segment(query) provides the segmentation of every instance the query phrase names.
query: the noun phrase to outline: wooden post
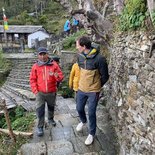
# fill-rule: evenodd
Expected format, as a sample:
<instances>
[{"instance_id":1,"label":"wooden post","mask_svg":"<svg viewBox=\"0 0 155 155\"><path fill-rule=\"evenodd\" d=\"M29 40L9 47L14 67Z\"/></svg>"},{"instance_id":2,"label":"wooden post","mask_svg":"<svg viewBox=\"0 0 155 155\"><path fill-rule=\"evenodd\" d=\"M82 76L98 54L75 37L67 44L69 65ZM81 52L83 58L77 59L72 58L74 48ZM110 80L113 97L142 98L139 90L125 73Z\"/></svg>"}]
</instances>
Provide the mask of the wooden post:
<instances>
[{"instance_id":1,"label":"wooden post","mask_svg":"<svg viewBox=\"0 0 155 155\"><path fill-rule=\"evenodd\" d=\"M0 110L1 108L4 112L5 117L9 132L9 134L11 138L13 141L14 142L16 142L16 139L12 129L10 120L8 111L6 105L6 103L4 99L3 99L1 100L0 101Z\"/></svg>"}]
</instances>

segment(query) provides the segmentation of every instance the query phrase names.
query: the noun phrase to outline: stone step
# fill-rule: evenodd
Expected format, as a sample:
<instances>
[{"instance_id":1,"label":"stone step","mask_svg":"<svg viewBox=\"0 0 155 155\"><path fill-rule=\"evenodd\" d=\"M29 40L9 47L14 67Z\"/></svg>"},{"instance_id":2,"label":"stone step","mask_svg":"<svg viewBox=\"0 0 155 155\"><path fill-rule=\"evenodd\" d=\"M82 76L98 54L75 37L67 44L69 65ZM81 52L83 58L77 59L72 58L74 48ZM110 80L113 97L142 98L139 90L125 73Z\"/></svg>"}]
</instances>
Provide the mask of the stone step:
<instances>
[{"instance_id":1,"label":"stone step","mask_svg":"<svg viewBox=\"0 0 155 155\"><path fill-rule=\"evenodd\" d=\"M24 99L31 100L35 100L35 96L31 91L18 88L6 85L5 85L1 88L4 88L13 93L14 93L19 96L23 98Z\"/></svg>"},{"instance_id":2,"label":"stone step","mask_svg":"<svg viewBox=\"0 0 155 155\"><path fill-rule=\"evenodd\" d=\"M64 141L57 141L53 142L49 141L47 142L31 143L23 145L20 150L20 154L25 155L37 155L35 154L42 155L46 155L44 154L49 155L74 155L74 152L72 144L68 141L62 140Z\"/></svg>"},{"instance_id":3,"label":"stone step","mask_svg":"<svg viewBox=\"0 0 155 155\"><path fill-rule=\"evenodd\" d=\"M21 69L31 69L33 64L25 64L27 65L23 64L18 64L15 68L15 66L12 68Z\"/></svg>"},{"instance_id":4,"label":"stone step","mask_svg":"<svg viewBox=\"0 0 155 155\"><path fill-rule=\"evenodd\" d=\"M1 89L0 91L0 98L5 100L5 101L7 108L8 109L9 109L13 108L17 106L16 104L9 95L4 92L3 93ZM0 113L3 113L3 111L0 111Z\"/></svg>"},{"instance_id":5,"label":"stone step","mask_svg":"<svg viewBox=\"0 0 155 155\"><path fill-rule=\"evenodd\" d=\"M30 100L29 101L25 99L21 98L23 97L17 96L19 95L15 93L17 92L12 93L12 92L3 87L1 89L3 93L8 95L10 99L11 98L13 100L16 105L21 105L25 110L30 111L34 111L35 107L35 102Z\"/></svg>"},{"instance_id":6,"label":"stone step","mask_svg":"<svg viewBox=\"0 0 155 155\"><path fill-rule=\"evenodd\" d=\"M69 141L64 140L60 141L53 141L34 143L25 144L21 147L20 152L23 155L34 155L38 154L55 155L109 155L111 154L106 154L105 151L101 150L98 150L98 152L95 152L95 150L91 149L92 151L89 150L90 146L87 147L87 146L82 145L84 147L81 147L81 145L78 147L81 149L79 150L78 149L73 147L75 146ZM83 149L85 147L86 149ZM82 148L83 150L81 152ZM77 150L79 151L77 152L76 150ZM114 153L113 155L115 155ZM84 152L85 151L87 152ZM78 153L79 152L81 153Z\"/></svg>"},{"instance_id":7,"label":"stone step","mask_svg":"<svg viewBox=\"0 0 155 155\"><path fill-rule=\"evenodd\" d=\"M11 82L7 81L6 80L5 85L8 85L19 88L26 90L30 90L28 91L32 90L30 89L30 85L22 84Z\"/></svg>"},{"instance_id":8,"label":"stone step","mask_svg":"<svg viewBox=\"0 0 155 155\"><path fill-rule=\"evenodd\" d=\"M67 145L69 141L70 142L70 146L72 146L73 150L72 149L71 155L75 154L84 155L84 154L97 155L101 154L106 155L116 155L114 154L109 154L110 150L107 150L105 146L103 147L98 139L98 136L100 137L100 135L98 135L96 136L92 145L88 146L87 147L84 143L87 136L77 136L74 131L71 127L66 128L66 127L57 128L51 127L51 129L45 129L44 132L44 136L42 137L35 137L38 138L38 142L32 142L28 144L22 146L22 153L25 151L24 155L29 152L34 152L34 150L36 154L39 154L41 152L37 152L40 150L42 150L42 148L39 146L38 145L37 148L40 147L37 151L36 149L36 147L32 147L32 148L30 147L43 142L45 142L46 143L47 148L46 146L46 151L51 149L52 146L50 146L55 144L52 154L58 149L55 148L61 149L62 146L59 146L60 142L63 146L62 142L64 142L64 145ZM63 148L62 153L61 151L60 155L65 155L63 154L70 155L65 153L65 149ZM105 144L106 142L106 138L103 143ZM58 151L56 155L59 155ZM47 154L50 155L49 151ZM48 145L47 144L50 143L51 145ZM31 151L29 150L30 148L31 150ZM24 150L23 149L24 147ZM30 151L27 151L28 150Z\"/></svg>"},{"instance_id":9,"label":"stone step","mask_svg":"<svg viewBox=\"0 0 155 155\"><path fill-rule=\"evenodd\" d=\"M21 69L13 68L10 72L10 74L20 74L18 75L23 74L27 75L31 73L29 72L32 70L28 69Z\"/></svg>"},{"instance_id":10,"label":"stone step","mask_svg":"<svg viewBox=\"0 0 155 155\"><path fill-rule=\"evenodd\" d=\"M19 79L17 78L25 79L29 79L29 75L30 77L29 73L28 75L24 74L20 74L20 75L14 73L10 73L8 77L8 78Z\"/></svg>"},{"instance_id":11,"label":"stone step","mask_svg":"<svg viewBox=\"0 0 155 155\"><path fill-rule=\"evenodd\" d=\"M17 78L19 79L15 78L11 78L10 75L8 78L7 76L7 81L10 82L12 82L22 84L29 85L29 79L27 78L28 79L24 78L25 79Z\"/></svg>"}]
</instances>

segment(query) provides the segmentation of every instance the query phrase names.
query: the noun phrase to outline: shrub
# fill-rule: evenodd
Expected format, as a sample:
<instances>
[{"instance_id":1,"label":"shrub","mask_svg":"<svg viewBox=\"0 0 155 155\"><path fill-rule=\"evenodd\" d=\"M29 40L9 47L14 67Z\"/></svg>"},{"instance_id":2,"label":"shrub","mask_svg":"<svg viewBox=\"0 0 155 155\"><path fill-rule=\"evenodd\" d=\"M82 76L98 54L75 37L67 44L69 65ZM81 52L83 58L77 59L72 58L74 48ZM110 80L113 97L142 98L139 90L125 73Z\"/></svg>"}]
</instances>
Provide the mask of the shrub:
<instances>
[{"instance_id":1,"label":"shrub","mask_svg":"<svg viewBox=\"0 0 155 155\"><path fill-rule=\"evenodd\" d=\"M124 9L119 19L120 19L120 23L119 26L121 30L126 31L132 29L130 30L135 30L140 27L142 26L143 28L144 23L146 8L145 0L129 0L131 1L127 1Z\"/></svg>"},{"instance_id":2,"label":"shrub","mask_svg":"<svg viewBox=\"0 0 155 155\"><path fill-rule=\"evenodd\" d=\"M86 33L84 29L81 29L81 30L70 36L63 41L63 49L66 50L73 50L74 52L75 48L75 42L77 38L85 34Z\"/></svg>"},{"instance_id":3,"label":"shrub","mask_svg":"<svg viewBox=\"0 0 155 155\"><path fill-rule=\"evenodd\" d=\"M24 107L19 106L14 109L9 110L9 116L11 123L11 124L13 130L24 131L29 131L34 123L33 123L35 119L35 115L34 117L33 113L28 113L27 115L27 112L22 108ZM0 128L7 128L7 126L4 115L1 115Z\"/></svg>"}]
</instances>

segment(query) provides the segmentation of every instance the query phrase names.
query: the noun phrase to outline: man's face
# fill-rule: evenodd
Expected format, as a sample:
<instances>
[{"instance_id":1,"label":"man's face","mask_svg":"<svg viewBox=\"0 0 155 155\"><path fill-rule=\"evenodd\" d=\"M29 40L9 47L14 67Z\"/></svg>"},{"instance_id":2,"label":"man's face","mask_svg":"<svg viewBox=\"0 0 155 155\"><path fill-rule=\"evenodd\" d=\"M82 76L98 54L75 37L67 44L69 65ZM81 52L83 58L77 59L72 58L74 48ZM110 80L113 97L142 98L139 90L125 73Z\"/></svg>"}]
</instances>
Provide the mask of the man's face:
<instances>
[{"instance_id":1,"label":"man's face","mask_svg":"<svg viewBox=\"0 0 155 155\"><path fill-rule=\"evenodd\" d=\"M85 50L85 46L82 46L80 45L78 39L76 42L76 48L80 53L84 51Z\"/></svg>"},{"instance_id":2,"label":"man's face","mask_svg":"<svg viewBox=\"0 0 155 155\"><path fill-rule=\"evenodd\" d=\"M43 52L39 54L38 55L38 59L43 62L46 62L48 59L48 54Z\"/></svg>"}]
</instances>

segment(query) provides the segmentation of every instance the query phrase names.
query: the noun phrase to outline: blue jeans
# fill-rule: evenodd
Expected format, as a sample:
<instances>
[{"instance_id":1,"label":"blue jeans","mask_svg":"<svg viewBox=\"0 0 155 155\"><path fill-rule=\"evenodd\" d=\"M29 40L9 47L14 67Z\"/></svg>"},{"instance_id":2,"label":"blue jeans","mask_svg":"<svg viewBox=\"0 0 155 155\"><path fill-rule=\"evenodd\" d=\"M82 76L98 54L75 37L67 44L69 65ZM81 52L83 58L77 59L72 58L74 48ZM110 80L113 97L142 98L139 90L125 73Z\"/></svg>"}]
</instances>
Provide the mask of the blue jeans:
<instances>
[{"instance_id":1,"label":"blue jeans","mask_svg":"<svg viewBox=\"0 0 155 155\"><path fill-rule=\"evenodd\" d=\"M86 123L87 121L85 110L85 106L87 102L88 99L88 111L89 127L89 134L93 135L94 136L96 132L96 110L98 102L99 96L99 92L90 92L86 93L79 90L78 89L77 96L77 103L76 108L78 112L81 122Z\"/></svg>"}]
</instances>

